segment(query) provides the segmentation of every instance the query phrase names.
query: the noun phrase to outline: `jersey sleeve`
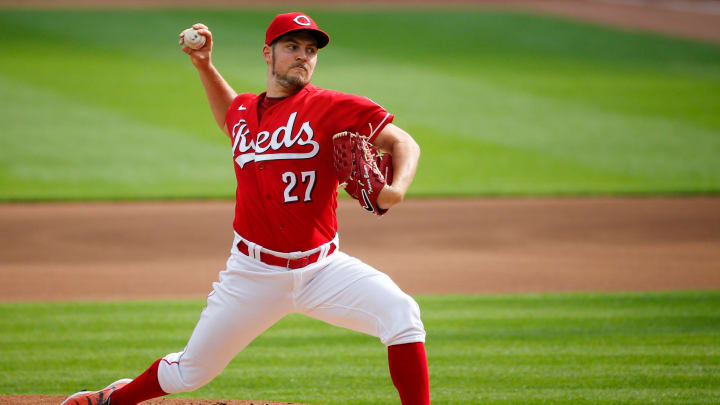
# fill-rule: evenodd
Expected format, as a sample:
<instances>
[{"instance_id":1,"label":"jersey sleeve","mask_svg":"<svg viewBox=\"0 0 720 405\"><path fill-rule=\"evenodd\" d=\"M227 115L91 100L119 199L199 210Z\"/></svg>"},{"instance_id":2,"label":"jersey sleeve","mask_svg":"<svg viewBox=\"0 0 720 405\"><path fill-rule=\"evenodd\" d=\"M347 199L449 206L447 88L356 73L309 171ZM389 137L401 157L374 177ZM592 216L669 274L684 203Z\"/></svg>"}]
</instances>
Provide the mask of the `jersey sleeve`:
<instances>
[{"instance_id":1,"label":"jersey sleeve","mask_svg":"<svg viewBox=\"0 0 720 405\"><path fill-rule=\"evenodd\" d=\"M333 115L338 118L341 124L341 128L336 132L348 131L358 133L368 137L371 143L382 130L385 126L393 121L394 116L382 107L368 98L347 94L343 94L340 98L339 102L333 107Z\"/></svg>"},{"instance_id":2,"label":"jersey sleeve","mask_svg":"<svg viewBox=\"0 0 720 405\"><path fill-rule=\"evenodd\" d=\"M225 115L225 123L228 129L228 132L232 132L232 128L236 121L236 112L238 111L238 107L244 103L248 105L250 100L257 95L250 93L244 93L236 96L232 102Z\"/></svg>"}]
</instances>

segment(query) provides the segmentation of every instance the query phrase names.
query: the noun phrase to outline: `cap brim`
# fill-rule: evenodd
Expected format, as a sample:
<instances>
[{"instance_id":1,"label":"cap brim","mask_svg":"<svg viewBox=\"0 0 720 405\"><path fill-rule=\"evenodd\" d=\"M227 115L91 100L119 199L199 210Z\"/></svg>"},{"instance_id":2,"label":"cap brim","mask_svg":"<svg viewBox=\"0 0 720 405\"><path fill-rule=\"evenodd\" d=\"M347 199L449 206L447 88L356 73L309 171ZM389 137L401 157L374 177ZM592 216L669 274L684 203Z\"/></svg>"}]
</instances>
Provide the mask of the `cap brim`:
<instances>
[{"instance_id":1,"label":"cap brim","mask_svg":"<svg viewBox=\"0 0 720 405\"><path fill-rule=\"evenodd\" d=\"M328 34L323 31L319 29L309 28L295 28L279 34L270 42L272 43L284 36L291 33L301 31L306 31L315 37L318 43L318 48L322 48L328 45L330 39Z\"/></svg>"},{"instance_id":2,"label":"cap brim","mask_svg":"<svg viewBox=\"0 0 720 405\"><path fill-rule=\"evenodd\" d=\"M311 29L306 31L310 31L311 34L315 36L318 42L318 48L323 48L328 45L328 44L330 40L329 35L323 31L318 29L318 30Z\"/></svg>"}]
</instances>

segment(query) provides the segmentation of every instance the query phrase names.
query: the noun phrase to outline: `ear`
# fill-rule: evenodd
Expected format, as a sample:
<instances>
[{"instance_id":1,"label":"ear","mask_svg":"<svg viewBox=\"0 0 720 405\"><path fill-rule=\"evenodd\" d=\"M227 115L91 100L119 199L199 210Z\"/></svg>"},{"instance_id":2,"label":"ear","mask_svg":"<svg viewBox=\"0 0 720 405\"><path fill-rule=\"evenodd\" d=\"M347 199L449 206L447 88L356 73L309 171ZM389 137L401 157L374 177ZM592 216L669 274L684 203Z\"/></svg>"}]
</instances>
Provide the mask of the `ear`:
<instances>
[{"instance_id":1,"label":"ear","mask_svg":"<svg viewBox=\"0 0 720 405\"><path fill-rule=\"evenodd\" d=\"M265 44L262 50L263 58L269 66L272 62L272 48Z\"/></svg>"}]
</instances>

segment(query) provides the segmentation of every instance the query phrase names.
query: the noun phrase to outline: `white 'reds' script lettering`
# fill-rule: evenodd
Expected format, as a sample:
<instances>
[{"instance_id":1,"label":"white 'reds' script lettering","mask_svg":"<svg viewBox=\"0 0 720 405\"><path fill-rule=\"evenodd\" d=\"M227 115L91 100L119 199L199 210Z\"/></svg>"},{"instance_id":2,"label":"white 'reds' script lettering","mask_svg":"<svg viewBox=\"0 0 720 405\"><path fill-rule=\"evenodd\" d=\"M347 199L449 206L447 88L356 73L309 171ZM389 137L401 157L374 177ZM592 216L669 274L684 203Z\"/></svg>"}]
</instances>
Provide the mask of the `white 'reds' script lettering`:
<instances>
[{"instance_id":1,"label":"white 'reds' script lettering","mask_svg":"<svg viewBox=\"0 0 720 405\"><path fill-rule=\"evenodd\" d=\"M289 117L286 125L281 126L271 133L267 131L259 132L255 140L248 140L250 133L245 120L241 119L234 125L232 130L233 146L232 150L234 156L236 149L239 153L235 160L242 170L246 162L255 161L306 159L316 156L319 151L319 144L313 140L313 130L310 125L309 121L304 122L294 136L292 136L297 112L293 112ZM290 149L296 144L302 146L309 145L313 148L309 152L299 153L282 152L283 149ZM273 153L265 153L271 149Z\"/></svg>"}]
</instances>

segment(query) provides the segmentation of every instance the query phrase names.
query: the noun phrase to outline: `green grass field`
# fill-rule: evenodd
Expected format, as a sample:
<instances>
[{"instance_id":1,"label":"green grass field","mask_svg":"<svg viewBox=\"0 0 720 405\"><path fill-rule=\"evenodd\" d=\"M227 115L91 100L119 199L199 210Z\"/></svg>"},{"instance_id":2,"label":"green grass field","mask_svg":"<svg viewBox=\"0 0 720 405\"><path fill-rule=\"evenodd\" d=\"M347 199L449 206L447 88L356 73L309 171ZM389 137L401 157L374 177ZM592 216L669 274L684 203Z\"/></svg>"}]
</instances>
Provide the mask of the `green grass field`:
<instances>
[{"instance_id":1,"label":"green grass field","mask_svg":"<svg viewBox=\"0 0 720 405\"><path fill-rule=\"evenodd\" d=\"M720 291L706 292L508 295L492 296L418 296L428 334L427 346L430 368L433 404L717 404L720 400ZM100 387L120 377L134 377L158 357L183 348L204 303L200 301L134 301L97 303L7 303L0 305L0 393L70 393L83 388ZM399 404L388 374L385 347L375 338L337 328L295 314L282 320L240 353L224 372L207 386L186 396L231 399L235 398L296 401L318 404Z\"/></svg>"},{"instance_id":2,"label":"green grass field","mask_svg":"<svg viewBox=\"0 0 720 405\"><path fill-rule=\"evenodd\" d=\"M483 10L387 10L379 11L307 10L332 37L331 45L320 54L314 82L320 86L369 96L397 115L395 122L413 134L423 149L419 171L410 193L415 196L634 194L720 193L720 46L518 13ZM216 35L215 64L237 91L263 91L265 70L260 53L265 28L277 10L86 10L36 10L0 10L0 167L0 201L233 198L234 182L229 142L215 126L195 71L176 45L177 33L196 21L206 22ZM433 404L720 404L720 291L691 292L418 297L427 331ZM183 349L204 303L198 300L62 303L0 303L0 394L67 394L85 388L101 387L119 377L134 377L159 356ZM249 346L209 385L185 396L296 401L317 404L398 404L387 369L385 348L375 339L298 316L288 316Z\"/></svg>"},{"instance_id":3,"label":"green grass field","mask_svg":"<svg viewBox=\"0 0 720 405\"><path fill-rule=\"evenodd\" d=\"M321 86L369 96L397 115L396 123L410 131L424 148L420 168L411 195L719 193L720 187L720 45L619 30L527 14L484 10L428 11L309 11L332 36L331 45L321 52L314 82ZM5 39L0 57L0 200L195 198L232 197L234 183L228 141L215 126L194 69L176 45L177 32L196 21L206 22L216 35L215 63L237 91L262 91L266 72L260 53L265 28L277 10L234 10L230 11L154 10L131 11L31 10L0 10L0 35Z\"/></svg>"}]
</instances>

